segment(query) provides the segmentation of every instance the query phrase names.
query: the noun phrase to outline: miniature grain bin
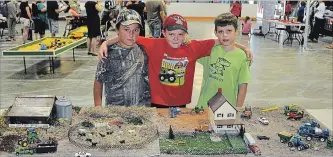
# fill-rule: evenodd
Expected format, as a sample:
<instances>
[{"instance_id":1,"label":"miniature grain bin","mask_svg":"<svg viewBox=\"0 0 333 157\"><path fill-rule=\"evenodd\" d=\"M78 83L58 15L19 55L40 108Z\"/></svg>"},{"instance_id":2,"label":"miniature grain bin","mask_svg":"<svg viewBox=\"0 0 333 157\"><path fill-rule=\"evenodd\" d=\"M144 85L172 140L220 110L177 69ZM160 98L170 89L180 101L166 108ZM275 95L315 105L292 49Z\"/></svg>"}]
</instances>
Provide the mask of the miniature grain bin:
<instances>
[{"instance_id":1,"label":"miniature grain bin","mask_svg":"<svg viewBox=\"0 0 333 157\"><path fill-rule=\"evenodd\" d=\"M55 103L56 107L57 114L57 118L60 119L60 118L65 119L71 120L72 118L72 102L71 104L70 100L63 96L63 97L58 98Z\"/></svg>"}]
</instances>

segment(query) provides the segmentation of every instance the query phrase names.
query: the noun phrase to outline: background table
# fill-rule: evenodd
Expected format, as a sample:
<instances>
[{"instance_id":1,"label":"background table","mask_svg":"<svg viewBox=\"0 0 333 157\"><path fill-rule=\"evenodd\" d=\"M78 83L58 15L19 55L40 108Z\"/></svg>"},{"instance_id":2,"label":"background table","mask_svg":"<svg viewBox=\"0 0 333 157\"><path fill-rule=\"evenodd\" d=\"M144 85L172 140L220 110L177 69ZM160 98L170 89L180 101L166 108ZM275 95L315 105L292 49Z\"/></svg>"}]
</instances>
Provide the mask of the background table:
<instances>
[{"instance_id":1,"label":"background table","mask_svg":"<svg viewBox=\"0 0 333 157\"><path fill-rule=\"evenodd\" d=\"M87 38L85 37L82 38L73 42L74 43L69 44L57 49L53 50L34 50L30 51L26 50L19 50L20 48L28 46L39 43L43 40L47 38L51 38L51 37L46 37L46 38L42 38L42 39L31 42L3 51L2 54L5 57L23 57L25 73L26 75L26 64L25 57L39 57L37 56L49 57L50 67L50 72L51 70L54 74L54 57L56 57L65 52L66 52L71 49L73 50L73 61L75 61L75 57L74 52L75 48L87 42ZM59 37L52 37L53 38L55 39Z\"/></svg>"}]
</instances>

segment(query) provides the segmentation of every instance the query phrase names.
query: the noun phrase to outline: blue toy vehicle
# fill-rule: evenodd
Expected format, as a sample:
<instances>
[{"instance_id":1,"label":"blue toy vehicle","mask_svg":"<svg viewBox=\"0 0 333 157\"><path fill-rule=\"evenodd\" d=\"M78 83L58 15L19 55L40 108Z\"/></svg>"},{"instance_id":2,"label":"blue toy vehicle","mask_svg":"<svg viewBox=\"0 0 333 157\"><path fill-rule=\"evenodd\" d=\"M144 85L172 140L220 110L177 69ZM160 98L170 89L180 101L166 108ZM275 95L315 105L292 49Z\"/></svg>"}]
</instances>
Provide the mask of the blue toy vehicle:
<instances>
[{"instance_id":1,"label":"blue toy vehicle","mask_svg":"<svg viewBox=\"0 0 333 157\"><path fill-rule=\"evenodd\" d=\"M45 44L41 44L40 46L40 50L47 50L47 46Z\"/></svg>"},{"instance_id":2,"label":"blue toy vehicle","mask_svg":"<svg viewBox=\"0 0 333 157\"><path fill-rule=\"evenodd\" d=\"M301 139L301 136L295 136L288 142L288 146L291 147L297 147L297 150L300 151L307 149L309 149L310 145L309 147L309 144L305 144Z\"/></svg>"},{"instance_id":3,"label":"blue toy vehicle","mask_svg":"<svg viewBox=\"0 0 333 157\"><path fill-rule=\"evenodd\" d=\"M306 139L307 140L309 141L313 139L313 138L317 138L318 139L322 142L324 142L329 138L329 134L330 134L328 129L326 129L321 132L313 132L315 131L310 132L305 135Z\"/></svg>"}]
</instances>

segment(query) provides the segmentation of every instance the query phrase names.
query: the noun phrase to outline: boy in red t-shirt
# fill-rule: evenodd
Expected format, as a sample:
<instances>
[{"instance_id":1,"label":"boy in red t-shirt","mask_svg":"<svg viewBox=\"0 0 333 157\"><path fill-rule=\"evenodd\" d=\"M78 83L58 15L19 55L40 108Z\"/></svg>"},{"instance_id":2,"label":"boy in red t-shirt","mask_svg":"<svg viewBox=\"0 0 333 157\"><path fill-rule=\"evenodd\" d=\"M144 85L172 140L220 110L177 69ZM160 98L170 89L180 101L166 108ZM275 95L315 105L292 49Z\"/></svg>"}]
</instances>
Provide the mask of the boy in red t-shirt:
<instances>
[{"instance_id":1,"label":"boy in red t-shirt","mask_svg":"<svg viewBox=\"0 0 333 157\"><path fill-rule=\"evenodd\" d=\"M219 44L219 41L214 39L198 41L199 40L194 40L184 45L187 32L187 22L183 17L177 14L174 14L167 17L163 26L163 34L166 38L138 38L137 44L141 45L144 47L148 57L148 72L152 106L155 107L184 107L191 102L192 90L195 68L195 64L197 59L210 55L211 49L214 45ZM101 46L99 55L99 59L103 56L107 56L107 45L113 44L119 41L117 37L104 42ZM251 58L252 55L246 47L239 44L236 45L244 50L245 50Z\"/></svg>"}]
</instances>

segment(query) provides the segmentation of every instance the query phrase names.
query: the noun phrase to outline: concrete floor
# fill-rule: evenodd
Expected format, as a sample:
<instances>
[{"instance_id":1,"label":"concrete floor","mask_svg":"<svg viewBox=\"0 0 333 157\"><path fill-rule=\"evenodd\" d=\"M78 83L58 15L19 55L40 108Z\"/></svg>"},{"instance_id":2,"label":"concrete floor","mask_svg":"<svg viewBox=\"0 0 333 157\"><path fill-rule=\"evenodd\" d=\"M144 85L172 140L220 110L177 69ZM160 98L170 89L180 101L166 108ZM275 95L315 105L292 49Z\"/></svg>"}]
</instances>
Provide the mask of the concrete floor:
<instances>
[{"instance_id":1,"label":"concrete floor","mask_svg":"<svg viewBox=\"0 0 333 157\"><path fill-rule=\"evenodd\" d=\"M325 38L316 43L308 43L315 51L305 51L294 41L293 45L288 44L283 46L282 44L272 40L274 36L264 39L263 37L255 36L250 37L239 35L238 42L249 46L255 55L254 62L251 68L253 82L249 86L245 105L262 107L275 106L282 106L296 103L306 109L332 130L332 63L333 50L326 49L325 46L331 42L331 38ZM26 59L28 71L28 75L24 75L23 58L1 57L1 73L0 86L1 93L0 108L4 109L11 106L16 95L48 95L65 96L69 97L74 105L85 106L93 106L93 94L92 90L97 61L96 57L88 56L86 49L75 49L76 62L72 61L71 51L63 54L56 59L57 67L54 74L50 74L48 68L48 58L36 57ZM213 22L189 22L189 32L191 37L195 39L205 39L214 37L213 30ZM197 64L194 84L193 101L187 106L192 107L196 104L200 90L202 78L202 67ZM16 42L10 42L0 41L0 51L13 47L21 43L19 36ZM64 22L60 22L60 28L64 29ZM108 37L114 36L115 32L111 32ZM62 35L63 30L61 30L60 35Z\"/></svg>"}]
</instances>

